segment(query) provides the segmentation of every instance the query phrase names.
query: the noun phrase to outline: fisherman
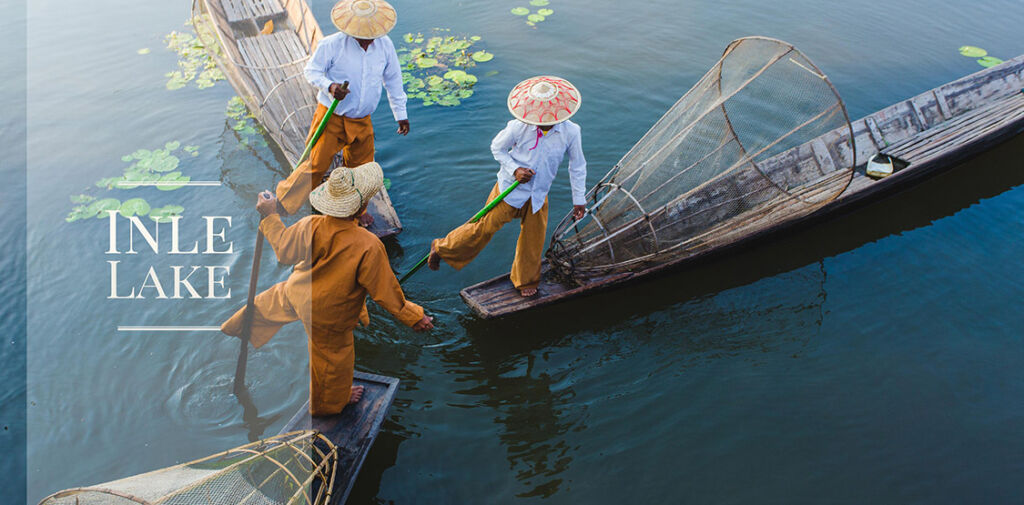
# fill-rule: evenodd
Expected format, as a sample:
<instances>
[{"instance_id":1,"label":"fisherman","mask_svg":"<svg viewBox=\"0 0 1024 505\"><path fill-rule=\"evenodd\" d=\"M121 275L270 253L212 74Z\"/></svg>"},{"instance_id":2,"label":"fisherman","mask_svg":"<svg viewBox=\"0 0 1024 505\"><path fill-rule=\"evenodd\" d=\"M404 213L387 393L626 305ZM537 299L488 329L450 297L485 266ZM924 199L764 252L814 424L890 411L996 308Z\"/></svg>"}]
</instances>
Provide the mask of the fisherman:
<instances>
[{"instance_id":1,"label":"fisherman","mask_svg":"<svg viewBox=\"0 0 1024 505\"><path fill-rule=\"evenodd\" d=\"M394 44L386 34L395 26L397 16L393 7L384 0L340 0L331 11L333 22L340 31L320 40L304 71L306 79L318 90L318 104L306 142L311 139L333 100L339 101L322 135L310 151L309 159L298 166L287 179L277 184L276 193L284 213L293 214L301 207L312 189L320 185L338 152L342 152L345 167L353 167L374 161L374 133L371 117L380 100L382 84L387 91L391 109L401 135L408 135L410 127L406 109L407 96L403 88L401 68ZM364 214L360 219L363 226L373 223L370 214Z\"/></svg>"},{"instance_id":2,"label":"fisherman","mask_svg":"<svg viewBox=\"0 0 1024 505\"><path fill-rule=\"evenodd\" d=\"M476 222L467 223L455 229L444 238L433 240L427 267L437 271L442 259L457 270L466 266L479 254L498 230L513 219L520 219L521 226L510 278L516 289L525 297L535 296L541 279L541 265L546 232L548 207L547 194L566 154L569 158L569 173L573 205L573 217L579 221L585 214L586 163L582 149L580 127L568 119L580 109L581 97L577 89L566 80L557 77L541 76L522 81L512 90L508 98L508 107L514 117L492 141L491 152L500 165L496 183L487 199L491 201L516 181L520 184L491 211Z\"/></svg>"},{"instance_id":3,"label":"fisherman","mask_svg":"<svg viewBox=\"0 0 1024 505\"><path fill-rule=\"evenodd\" d=\"M357 217L364 212L368 202L383 186L383 172L377 163L371 162L355 168L340 167L334 170L326 183L313 190L309 197L310 204L322 214L305 217L286 229L277 211L278 201L268 190L258 196L257 210L263 217L260 228L282 264L296 265L289 278L258 295L255 300L250 342L257 348L267 343L283 325L300 319L309 337L310 365L310 410L312 415L338 414L347 404L358 402L364 392L361 386L353 387L354 360L353 329L360 323L365 326L370 323L365 304L367 294L402 323L418 331L433 329L432 318L426 315L420 306L407 300L389 264L385 248L377 237L357 224ZM242 332L244 313L244 307L221 325L221 331L230 336L239 336Z\"/></svg>"}]
</instances>

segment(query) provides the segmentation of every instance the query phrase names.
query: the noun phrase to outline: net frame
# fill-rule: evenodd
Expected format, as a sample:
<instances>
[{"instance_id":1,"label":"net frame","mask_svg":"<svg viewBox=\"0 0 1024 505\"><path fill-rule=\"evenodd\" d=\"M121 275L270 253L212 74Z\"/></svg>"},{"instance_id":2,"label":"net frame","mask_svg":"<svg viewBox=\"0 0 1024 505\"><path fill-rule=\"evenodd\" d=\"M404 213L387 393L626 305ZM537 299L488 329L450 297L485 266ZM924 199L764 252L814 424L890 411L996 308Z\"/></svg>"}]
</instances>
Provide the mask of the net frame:
<instances>
[{"instance_id":1,"label":"net frame","mask_svg":"<svg viewBox=\"0 0 1024 505\"><path fill-rule=\"evenodd\" d=\"M40 505L138 504L142 505L219 504L243 505L249 503L269 503L323 505L330 503L339 460L339 448L323 435L315 430L300 430L257 441L192 461L93 486L70 488L52 494L40 501ZM247 464L255 462L258 457L270 462L275 469L239 501L219 502L210 493L210 488L216 489L216 482ZM297 489L286 501L256 495L279 473L283 473L286 482ZM299 476L289 465L293 460L310 464L307 476ZM238 459L222 467L202 468L203 465L212 465L233 459ZM188 497L206 490L202 498L196 500ZM293 459L278 458L277 451L290 455ZM167 484L176 477L182 485ZM148 491L131 491L145 487L149 483ZM169 486L165 491L161 486Z\"/></svg>"},{"instance_id":2,"label":"net frame","mask_svg":"<svg viewBox=\"0 0 1024 505\"><path fill-rule=\"evenodd\" d=\"M845 104L834 85L824 72L792 44L771 37L753 36L733 40L712 68L685 93L587 194L589 205L585 219L590 219L599 233L594 237L581 238L581 223L568 214L557 225L546 255L556 277L582 284L588 278L646 265L665 263L700 252L702 240L715 235L733 235L727 242L739 239L730 227L750 231L750 218L774 216L761 205L684 239L674 241L660 236L655 220L664 218L672 206L714 182L722 182L726 176L746 166L754 167L750 172L772 187L782 200L798 202L800 208L789 217L807 214L839 197L852 181L856 164L852 127ZM749 153L727 107L730 100L760 78L784 58L823 83L832 104L789 130L773 141ZM840 166L833 155L834 170L814 184L831 186L831 191L823 198L807 188L786 188L762 168L762 164L803 147L828 134L835 132L849 154L850 164ZM712 113L719 113L728 132L721 143L700 158L640 197L632 192L644 181L645 167L681 139L685 140ZM740 154L728 167L711 178L662 204L645 207L642 201L668 186L676 178L713 157L734 141ZM723 70L736 50L747 43L771 44L783 49L731 90L723 89ZM832 130L824 131L805 143L789 144L779 152L772 152L789 137L823 118L843 123ZM643 235L633 240L646 247L642 253L627 257L616 253L616 241L626 234ZM675 122L683 122L687 124L656 150L638 161L641 151ZM607 257L602 264L589 265L577 258L600 248ZM697 108L712 85L718 96L704 109ZM602 212L610 201L618 203L619 212L610 216ZM631 212L637 216L623 225L615 225L618 218ZM749 197L754 192L738 195L733 201ZM774 153L766 160L757 160L766 153ZM623 176L623 166L633 169ZM772 199L767 203L778 203L779 199ZM685 119L695 111L699 114Z\"/></svg>"}]
</instances>

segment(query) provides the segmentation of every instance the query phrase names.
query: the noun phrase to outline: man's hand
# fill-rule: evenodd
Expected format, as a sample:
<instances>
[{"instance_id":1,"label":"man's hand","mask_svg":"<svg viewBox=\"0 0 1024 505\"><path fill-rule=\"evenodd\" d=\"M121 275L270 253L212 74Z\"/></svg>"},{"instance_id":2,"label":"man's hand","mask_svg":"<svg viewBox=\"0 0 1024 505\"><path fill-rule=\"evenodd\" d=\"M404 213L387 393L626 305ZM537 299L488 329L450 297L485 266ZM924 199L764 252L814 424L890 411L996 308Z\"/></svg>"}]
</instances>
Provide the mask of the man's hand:
<instances>
[{"instance_id":1,"label":"man's hand","mask_svg":"<svg viewBox=\"0 0 1024 505\"><path fill-rule=\"evenodd\" d=\"M270 215L277 214L278 212L278 201L275 195L269 191L264 191L258 195L258 199L256 209L264 218Z\"/></svg>"},{"instance_id":2,"label":"man's hand","mask_svg":"<svg viewBox=\"0 0 1024 505\"><path fill-rule=\"evenodd\" d=\"M410 130L410 123L408 119L403 120L398 120L398 128L397 133L404 136L409 134Z\"/></svg>"},{"instance_id":3,"label":"man's hand","mask_svg":"<svg viewBox=\"0 0 1024 505\"><path fill-rule=\"evenodd\" d=\"M346 96L350 93L349 89L341 84L337 83L332 83L329 87L328 91L334 98L340 101L345 99Z\"/></svg>"},{"instance_id":4,"label":"man's hand","mask_svg":"<svg viewBox=\"0 0 1024 505\"><path fill-rule=\"evenodd\" d=\"M584 217L586 213L586 205L574 205L572 213L574 219L578 221Z\"/></svg>"},{"instance_id":5,"label":"man's hand","mask_svg":"<svg viewBox=\"0 0 1024 505\"><path fill-rule=\"evenodd\" d=\"M425 315L421 320L414 324L412 328L416 331L424 331L431 330L435 327L432 322L434 318Z\"/></svg>"},{"instance_id":6,"label":"man's hand","mask_svg":"<svg viewBox=\"0 0 1024 505\"><path fill-rule=\"evenodd\" d=\"M514 173L514 177L521 183L526 183L530 181L535 173L536 172L528 168L522 167L518 167Z\"/></svg>"}]
</instances>

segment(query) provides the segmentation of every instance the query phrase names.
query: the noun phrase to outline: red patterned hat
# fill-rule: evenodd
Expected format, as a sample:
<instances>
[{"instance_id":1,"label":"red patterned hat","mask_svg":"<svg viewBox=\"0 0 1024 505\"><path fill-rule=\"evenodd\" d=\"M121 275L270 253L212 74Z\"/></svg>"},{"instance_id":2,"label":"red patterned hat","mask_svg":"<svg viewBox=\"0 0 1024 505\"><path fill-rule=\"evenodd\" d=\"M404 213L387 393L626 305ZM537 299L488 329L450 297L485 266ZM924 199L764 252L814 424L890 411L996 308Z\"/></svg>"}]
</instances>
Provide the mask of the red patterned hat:
<instances>
[{"instance_id":1,"label":"red patterned hat","mask_svg":"<svg viewBox=\"0 0 1024 505\"><path fill-rule=\"evenodd\" d=\"M578 90L567 80L552 76L538 76L523 81L513 88L508 98L508 107L513 116L524 123L540 126L548 126L563 122L573 116L579 109L581 102L581 96Z\"/></svg>"}]
</instances>

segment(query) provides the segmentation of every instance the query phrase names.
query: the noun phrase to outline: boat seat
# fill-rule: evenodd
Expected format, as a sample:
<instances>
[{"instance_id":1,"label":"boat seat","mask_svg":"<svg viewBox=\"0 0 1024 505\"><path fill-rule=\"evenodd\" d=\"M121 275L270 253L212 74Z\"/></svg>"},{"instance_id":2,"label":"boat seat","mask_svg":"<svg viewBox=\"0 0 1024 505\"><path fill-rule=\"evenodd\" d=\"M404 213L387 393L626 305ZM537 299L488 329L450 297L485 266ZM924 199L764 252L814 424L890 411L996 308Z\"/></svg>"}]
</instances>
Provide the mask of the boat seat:
<instances>
[{"instance_id":1,"label":"boat seat","mask_svg":"<svg viewBox=\"0 0 1024 505\"><path fill-rule=\"evenodd\" d=\"M986 135L991 131L1018 120L1024 117L1024 93L1018 92L996 100L989 104L953 118L885 148L881 152L909 164L919 164L935 158Z\"/></svg>"},{"instance_id":2,"label":"boat seat","mask_svg":"<svg viewBox=\"0 0 1024 505\"><path fill-rule=\"evenodd\" d=\"M285 11L279 0L221 0L222 5L227 16L228 22L234 23L249 20L270 18L284 15Z\"/></svg>"}]
</instances>

